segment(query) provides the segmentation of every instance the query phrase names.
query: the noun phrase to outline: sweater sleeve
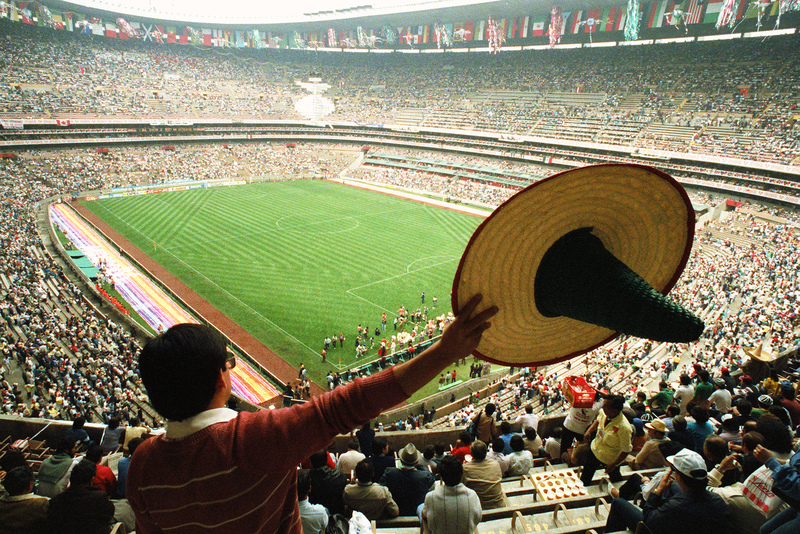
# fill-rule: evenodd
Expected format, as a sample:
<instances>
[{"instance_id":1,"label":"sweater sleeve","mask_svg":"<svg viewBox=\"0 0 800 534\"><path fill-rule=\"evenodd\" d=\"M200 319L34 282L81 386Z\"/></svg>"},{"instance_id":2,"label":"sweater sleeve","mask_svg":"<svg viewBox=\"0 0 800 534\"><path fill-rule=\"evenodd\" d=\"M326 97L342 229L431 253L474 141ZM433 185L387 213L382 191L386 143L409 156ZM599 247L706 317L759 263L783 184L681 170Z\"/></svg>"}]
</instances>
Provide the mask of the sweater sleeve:
<instances>
[{"instance_id":1,"label":"sweater sleeve","mask_svg":"<svg viewBox=\"0 0 800 534\"><path fill-rule=\"evenodd\" d=\"M262 410L256 413L240 414L236 432L242 434L236 442L254 449L240 451L244 454L265 456L280 455L285 465L295 465L314 453L329 445L334 437L362 425L386 410L399 404L407 398L394 377L393 367L366 378L356 378L354 382L318 396L304 404L276 410ZM245 438L252 433L264 436L264 441L260 443L252 439Z\"/></svg>"},{"instance_id":2,"label":"sweater sleeve","mask_svg":"<svg viewBox=\"0 0 800 534\"><path fill-rule=\"evenodd\" d=\"M774 487L778 489L788 497L800 500L800 452L797 452L790 460L787 464L780 464L775 458L771 458L764 464L773 472Z\"/></svg>"}]
</instances>

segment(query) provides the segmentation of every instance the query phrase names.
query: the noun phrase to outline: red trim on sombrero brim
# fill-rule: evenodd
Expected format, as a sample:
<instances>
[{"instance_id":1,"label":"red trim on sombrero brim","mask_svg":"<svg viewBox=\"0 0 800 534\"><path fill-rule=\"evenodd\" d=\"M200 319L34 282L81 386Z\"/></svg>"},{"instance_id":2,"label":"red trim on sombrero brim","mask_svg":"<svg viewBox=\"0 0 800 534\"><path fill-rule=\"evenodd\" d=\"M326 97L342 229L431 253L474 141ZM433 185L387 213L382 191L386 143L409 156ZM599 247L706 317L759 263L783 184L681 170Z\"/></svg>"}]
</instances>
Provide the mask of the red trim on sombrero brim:
<instances>
[{"instance_id":1,"label":"red trim on sombrero brim","mask_svg":"<svg viewBox=\"0 0 800 534\"><path fill-rule=\"evenodd\" d=\"M675 188L679 193L687 208L687 214L693 214L694 210L688 195L682 185L670 175L658 169L646 165L634 164L615 164L609 163L569 169L540 180L517 193L508 199L491 213L479 226L470 238L460 261L455 275L451 292L451 305L455 316L459 313L460 309L458 301L458 285L466 257L476 239L490 221L515 197L545 182L555 179L579 169L609 167L633 167L640 168L660 177ZM661 292L665 296L671 291L683 272L690 255L693 244L695 229L695 218L690 215L687 219L687 240L682 257L672 276ZM584 354L602 346L619 336L621 332L616 332L604 340L588 348L571 353L561 357L539 362L532 362L528 365L541 366L559 362ZM503 362L487 356L477 350L472 354L483 360L500 365L510 365L509 362ZM528 366L514 361L514 367Z\"/></svg>"}]
</instances>

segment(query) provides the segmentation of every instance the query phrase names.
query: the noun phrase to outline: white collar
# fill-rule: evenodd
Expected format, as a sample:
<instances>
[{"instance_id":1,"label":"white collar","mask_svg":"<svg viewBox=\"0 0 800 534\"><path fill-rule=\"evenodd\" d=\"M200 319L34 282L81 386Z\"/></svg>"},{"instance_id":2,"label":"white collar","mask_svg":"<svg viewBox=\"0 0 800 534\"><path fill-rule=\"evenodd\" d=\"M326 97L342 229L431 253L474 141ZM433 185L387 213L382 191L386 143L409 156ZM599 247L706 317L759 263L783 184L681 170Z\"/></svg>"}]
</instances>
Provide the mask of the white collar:
<instances>
[{"instance_id":1,"label":"white collar","mask_svg":"<svg viewBox=\"0 0 800 534\"><path fill-rule=\"evenodd\" d=\"M222 422L226 422L236 417L237 412L227 408L217 408L204 411L196 415L180 421L168 421L166 427L166 433L165 438L168 440L179 440L189 436L213 424Z\"/></svg>"}]
</instances>

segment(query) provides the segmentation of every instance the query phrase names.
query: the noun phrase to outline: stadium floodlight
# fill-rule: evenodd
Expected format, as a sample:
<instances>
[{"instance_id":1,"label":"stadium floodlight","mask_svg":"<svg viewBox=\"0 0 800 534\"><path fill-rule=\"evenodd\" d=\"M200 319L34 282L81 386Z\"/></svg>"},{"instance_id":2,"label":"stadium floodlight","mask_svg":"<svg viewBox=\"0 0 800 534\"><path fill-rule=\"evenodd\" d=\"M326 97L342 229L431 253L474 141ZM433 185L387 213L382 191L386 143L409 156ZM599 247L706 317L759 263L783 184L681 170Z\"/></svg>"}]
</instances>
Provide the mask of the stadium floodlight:
<instances>
[{"instance_id":1,"label":"stadium floodlight","mask_svg":"<svg viewBox=\"0 0 800 534\"><path fill-rule=\"evenodd\" d=\"M782 29L766 31L746 32L743 35L744 38L759 38L776 36L783 35L788 35L796 33L797 28L789 28L785 29Z\"/></svg>"},{"instance_id":2,"label":"stadium floodlight","mask_svg":"<svg viewBox=\"0 0 800 534\"><path fill-rule=\"evenodd\" d=\"M732 33L728 34L724 33L722 34L714 35L698 36L696 41L712 41L727 40L738 39L742 37L742 33Z\"/></svg>"},{"instance_id":3,"label":"stadium floodlight","mask_svg":"<svg viewBox=\"0 0 800 534\"><path fill-rule=\"evenodd\" d=\"M672 38L656 39L654 44L684 43L687 42L691 42L695 41L695 37L680 37L678 38Z\"/></svg>"}]
</instances>

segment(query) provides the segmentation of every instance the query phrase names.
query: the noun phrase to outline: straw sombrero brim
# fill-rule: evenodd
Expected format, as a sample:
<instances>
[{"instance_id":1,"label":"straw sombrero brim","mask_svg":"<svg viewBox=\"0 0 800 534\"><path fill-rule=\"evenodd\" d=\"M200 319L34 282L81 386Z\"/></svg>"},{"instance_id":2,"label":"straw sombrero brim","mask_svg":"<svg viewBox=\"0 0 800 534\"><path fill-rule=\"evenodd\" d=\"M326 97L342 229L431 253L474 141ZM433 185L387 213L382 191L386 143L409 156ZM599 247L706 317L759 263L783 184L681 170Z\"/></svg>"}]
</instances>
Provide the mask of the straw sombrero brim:
<instances>
[{"instance_id":1,"label":"straw sombrero brim","mask_svg":"<svg viewBox=\"0 0 800 534\"><path fill-rule=\"evenodd\" d=\"M491 320L492 327L484 333L475 355L490 362L516 366L537 366L564 360L592 350L619 335L611 330L565 317L546 318L538 310L535 303L534 282L539 265L546 251L561 237L575 229L591 227L606 249L665 296L670 291L682 272L691 251L695 220L691 203L683 187L667 174L648 166L608 164L585 167L559 173L532 185L512 197L493 212L473 234L460 261L453 284L452 303L455 312L477 292L483 295L481 309L495 304L500 310Z\"/></svg>"}]
</instances>

